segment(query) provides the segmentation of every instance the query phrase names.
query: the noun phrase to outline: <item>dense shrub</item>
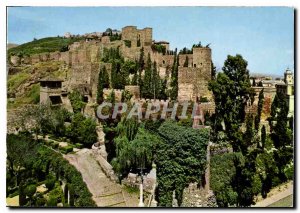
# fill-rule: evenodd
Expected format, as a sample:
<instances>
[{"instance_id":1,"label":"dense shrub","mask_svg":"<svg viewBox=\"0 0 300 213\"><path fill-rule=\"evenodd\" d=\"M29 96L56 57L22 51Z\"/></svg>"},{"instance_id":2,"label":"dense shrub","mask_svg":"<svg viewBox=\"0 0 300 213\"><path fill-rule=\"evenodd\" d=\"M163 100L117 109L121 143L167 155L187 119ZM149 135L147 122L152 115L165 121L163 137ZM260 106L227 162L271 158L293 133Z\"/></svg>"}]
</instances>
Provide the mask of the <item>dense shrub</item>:
<instances>
[{"instance_id":1,"label":"dense shrub","mask_svg":"<svg viewBox=\"0 0 300 213\"><path fill-rule=\"evenodd\" d=\"M66 147L61 147L59 148L62 153L65 154L69 153L73 151L73 147L71 146L64 146Z\"/></svg>"},{"instance_id":2,"label":"dense shrub","mask_svg":"<svg viewBox=\"0 0 300 213\"><path fill-rule=\"evenodd\" d=\"M181 206L183 189L191 182L197 182L198 184L202 184L201 177L204 175L206 163L206 149L209 138L209 133L207 129L196 130L188 127L179 126L174 122L170 121L166 121L159 127L158 132L162 140L157 149L156 155L158 187L158 201L160 206L165 206L167 207L172 205L172 191L175 190L179 205Z\"/></svg>"},{"instance_id":3,"label":"dense shrub","mask_svg":"<svg viewBox=\"0 0 300 213\"><path fill-rule=\"evenodd\" d=\"M45 184L47 188L49 191L53 189L55 185L55 183L56 181L54 177L49 177L45 182Z\"/></svg>"},{"instance_id":4,"label":"dense shrub","mask_svg":"<svg viewBox=\"0 0 300 213\"><path fill-rule=\"evenodd\" d=\"M47 201L47 206L50 207L56 207L58 202L56 197L50 196L49 197Z\"/></svg>"}]
</instances>

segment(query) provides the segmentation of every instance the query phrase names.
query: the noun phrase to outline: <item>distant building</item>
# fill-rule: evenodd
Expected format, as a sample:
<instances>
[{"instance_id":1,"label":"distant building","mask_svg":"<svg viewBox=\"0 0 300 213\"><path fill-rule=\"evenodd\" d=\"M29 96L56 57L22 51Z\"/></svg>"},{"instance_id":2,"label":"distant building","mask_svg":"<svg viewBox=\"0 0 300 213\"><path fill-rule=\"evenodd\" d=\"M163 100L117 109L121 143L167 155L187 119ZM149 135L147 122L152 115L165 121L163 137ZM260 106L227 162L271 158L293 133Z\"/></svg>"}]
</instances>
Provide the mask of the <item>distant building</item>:
<instances>
[{"instance_id":1,"label":"distant building","mask_svg":"<svg viewBox=\"0 0 300 213\"><path fill-rule=\"evenodd\" d=\"M66 38L71 38L73 36L70 32L66 32L64 36Z\"/></svg>"}]
</instances>

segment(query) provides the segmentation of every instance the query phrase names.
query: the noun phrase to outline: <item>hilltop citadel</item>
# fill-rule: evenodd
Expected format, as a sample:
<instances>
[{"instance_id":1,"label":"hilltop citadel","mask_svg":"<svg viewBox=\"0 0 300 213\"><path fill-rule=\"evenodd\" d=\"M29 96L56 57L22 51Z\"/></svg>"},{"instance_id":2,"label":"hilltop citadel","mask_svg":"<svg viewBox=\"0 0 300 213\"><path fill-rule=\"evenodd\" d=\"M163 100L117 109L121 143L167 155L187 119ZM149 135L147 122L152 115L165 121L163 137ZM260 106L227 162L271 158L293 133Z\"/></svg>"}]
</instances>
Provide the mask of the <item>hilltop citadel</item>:
<instances>
[{"instance_id":1,"label":"hilltop citadel","mask_svg":"<svg viewBox=\"0 0 300 213\"><path fill-rule=\"evenodd\" d=\"M11 63L16 64L20 63L25 64L34 64L39 62L54 61L61 61L65 62L66 74L64 79L57 80L63 83L61 90L41 89L41 102L45 102L48 100L59 100L53 96L59 96L66 105L64 95L67 91L71 91L75 89L80 89L87 98L89 102L96 102L96 93L98 78L98 74L101 66L105 66L107 71L111 73L111 63L105 63L101 62L101 58L105 49L114 48L118 48L125 60L138 61L142 47L146 56L150 53L151 61L157 63L159 74L162 79L169 73L173 63L174 57L174 52L169 49L169 42L163 41L155 41L152 37L152 28L137 29L135 26L127 26L122 28L121 35L118 40L111 41L109 36L104 34L94 33L85 35L85 40L75 42L69 46L69 50L65 52L57 52L37 54L25 57L21 60L16 56L11 56ZM179 54L178 81L178 101L194 101L198 100L202 97L212 100L211 92L208 89L208 82L211 78L212 61L211 54L211 49L208 47L194 47L191 54ZM133 93L139 99L139 87L127 85L126 89ZM42 87L50 84L43 78ZM72 37L71 33L67 33L64 37ZM155 48L159 47L164 51L159 51ZM188 59L188 64L184 66L186 59ZM50 83L56 79L48 79ZM116 91L117 97L120 92ZM118 33L118 30L112 33Z\"/></svg>"}]
</instances>

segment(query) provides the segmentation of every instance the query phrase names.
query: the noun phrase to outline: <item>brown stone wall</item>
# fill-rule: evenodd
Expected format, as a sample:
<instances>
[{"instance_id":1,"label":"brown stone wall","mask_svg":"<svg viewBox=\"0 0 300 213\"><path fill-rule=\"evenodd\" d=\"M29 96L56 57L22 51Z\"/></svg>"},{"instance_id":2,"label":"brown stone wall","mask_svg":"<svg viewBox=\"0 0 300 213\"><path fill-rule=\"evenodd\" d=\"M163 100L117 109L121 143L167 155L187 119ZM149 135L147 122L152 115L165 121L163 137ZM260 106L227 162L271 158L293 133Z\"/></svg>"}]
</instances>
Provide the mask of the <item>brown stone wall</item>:
<instances>
[{"instance_id":1,"label":"brown stone wall","mask_svg":"<svg viewBox=\"0 0 300 213\"><path fill-rule=\"evenodd\" d=\"M68 51L66 52L62 52L61 51L60 56L59 60L61 61L65 61L64 62L69 65L71 64L71 61L72 53Z\"/></svg>"},{"instance_id":2,"label":"brown stone wall","mask_svg":"<svg viewBox=\"0 0 300 213\"><path fill-rule=\"evenodd\" d=\"M131 41L131 47L136 47L137 45L138 31L136 26L127 26L123 28L122 29L122 38L123 42L125 40Z\"/></svg>"},{"instance_id":3,"label":"brown stone wall","mask_svg":"<svg viewBox=\"0 0 300 213\"><path fill-rule=\"evenodd\" d=\"M126 61L127 60L138 60L140 56L140 53L141 47L130 47L132 48L126 47L124 44L121 49L120 48L122 54ZM147 56L145 53L145 61L147 57Z\"/></svg>"},{"instance_id":4,"label":"brown stone wall","mask_svg":"<svg viewBox=\"0 0 300 213\"><path fill-rule=\"evenodd\" d=\"M69 45L69 50L72 51L76 50L82 45L84 41L80 42L74 42L73 44Z\"/></svg>"},{"instance_id":5,"label":"brown stone wall","mask_svg":"<svg viewBox=\"0 0 300 213\"><path fill-rule=\"evenodd\" d=\"M148 28L141 29L143 30L138 30L138 38L140 35L141 46L151 46L152 42L152 28L146 27Z\"/></svg>"},{"instance_id":6,"label":"brown stone wall","mask_svg":"<svg viewBox=\"0 0 300 213\"><path fill-rule=\"evenodd\" d=\"M276 93L276 88L274 87L251 87L254 89L255 93L254 101L252 105L251 106L247 106L246 111L248 113L256 114L257 112L257 108L259 96L259 92L263 89L264 89L264 103L263 108L262 115L261 119L264 120L268 117L270 116L271 109L271 105L275 97Z\"/></svg>"},{"instance_id":7,"label":"brown stone wall","mask_svg":"<svg viewBox=\"0 0 300 213\"><path fill-rule=\"evenodd\" d=\"M178 101L181 102L193 100L195 99L194 96L193 92L194 90L194 85L191 83L180 83L178 86Z\"/></svg>"},{"instance_id":8,"label":"brown stone wall","mask_svg":"<svg viewBox=\"0 0 300 213\"><path fill-rule=\"evenodd\" d=\"M179 57L179 65L181 66L185 65L184 64L187 56L188 58L188 67L193 67L193 54L180 54Z\"/></svg>"},{"instance_id":9,"label":"brown stone wall","mask_svg":"<svg viewBox=\"0 0 300 213\"><path fill-rule=\"evenodd\" d=\"M196 63L196 67L200 67L204 65L206 63L211 63L211 50L210 48L202 47L203 48L198 47L197 48L193 48L193 58L194 66Z\"/></svg>"},{"instance_id":10,"label":"brown stone wall","mask_svg":"<svg viewBox=\"0 0 300 213\"><path fill-rule=\"evenodd\" d=\"M127 85L126 87L125 85L125 90L129 91L130 93L131 94L132 94L134 99L140 99L140 88L139 86Z\"/></svg>"},{"instance_id":11,"label":"brown stone wall","mask_svg":"<svg viewBox=\"0 0 300 213\"><path fill-rule=\"evenodd\" d=\"M202 73L202 68L186 67L179 67L178 74L178 81L179 85L182 84L193 84L193 94L188 94L187 96L189 96L190 97L192 96L194 100L200 99L201 96L206 97L210 99L212 98L212 94L208 89L208 81L210 80L210 76L207 76L207 73ZM178 92L178 97L180 100L180 96L186 96L186 95L180 92L179 94Z\"/></svg>"},{"instance_id":12,"label":"brown stone wall","mask_svg":"<svg viewBox=\"0 0 300 213\"><path fill-rule=\"evenodd\" d=\"M32 64L37 63L41 61L40 56L39 54L37 54L30 56L31 58L31 62Z\"/></svg>"},{"instance_id":13,"label":"brown stone wall","mask_svg":"<svg viewBox=\"0 0 300 213\"><path fill-rule=\"evenodd\" d=\"M118 89L114 89L115 94L115 98L116 102L121 102L121 99L123 90ZM113 89L103 89L103 96L105 100L110 94L111 94L112 90Z\"/></svg>"}]
</instances>

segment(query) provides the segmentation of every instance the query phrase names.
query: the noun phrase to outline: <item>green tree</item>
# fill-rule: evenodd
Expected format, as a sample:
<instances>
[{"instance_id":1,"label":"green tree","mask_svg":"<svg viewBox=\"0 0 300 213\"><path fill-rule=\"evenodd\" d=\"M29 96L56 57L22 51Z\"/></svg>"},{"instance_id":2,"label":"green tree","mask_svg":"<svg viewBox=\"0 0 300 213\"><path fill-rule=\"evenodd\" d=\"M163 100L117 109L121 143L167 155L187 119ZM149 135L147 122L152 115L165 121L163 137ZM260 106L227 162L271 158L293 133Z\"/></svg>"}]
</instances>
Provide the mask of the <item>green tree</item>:
<instances>
[{"instance_id":1,"label":"green tree","mask_svg":"<svg viewBox=\"0 0 300 213\"><path fill-rule=\"evenodd\" d=\"M151 98L152 94L151 87L152 89L152 64L150 56L150 54L148 54L147 60L145 68L145 72L142 91L142 96L145 98Z\"/></svg>"},{"instance_id":2,"label":"green tree","mask_svg":"<svg viewBox=\"0 0 300 213\"><path fill-rule=\"evenodd\" d=\"M214 80L215 80L217 71L215 66L214 65L212 61L211 63L211 79Z\"/></svg>"},{"instance_id":3,"label":"green tree","mask_svg":"<svg viewBox=\"0 0 300 213\"><path fill-rule=\"evenodd\" d=\"M24 190L25 195L29 197L29 201L30 201L29 205L31 206L32 200L34 195L36 191L36 186L35 184L31 184L27 186L26 187Z\"/></svg>"},{"instance_id":4,"label":"green tree","mask_svg":"<svg viewBox=\"0 0 300 213\"><path fill-rule=\"evenodd\" d=\"M255 117L255 128L257 132L259 130L259 126L261 118L262 111L264 102L264 89L262 89L259 94L259 97L257 109L257 115Z\"/></svg>"},{"instance_id":5,"label":"green tree","mask_svg":"<svg viewBox=\"0 0 300 213\"><path fill-rule=\"evenodd\" d=\"M188 57L189 56L186 56L185 61L183 65L183 67L188 67L188 62L189 64Z\"/></svg>"},{"instance_id":6,"label":"green tree","mask_svg":"<svg viewBox=\"0 0 300 213\"><path fill-rule=\"evenodd\" d=\"M76 143L81 143L85 145L86 147L90 147L93 143L97 142L96 123L90 118L85 118L81 113L77 113L73 116L71 124L68 129L68 136L71 137L73 142Z\"/></svg>"},{"instance_id":7,"label":"green tree","mask_svg":"<svg viewBox=\"0 0 300 213\"><path fill-rule=\"evenodd\" d=\"M261 136L262 148L264 151L266 140L266 129L264 124L261 129Z\"/></svg>"},{"instance_id":8,"label":"green tree","mask_svg":"<svg viewBox=\"0 0 300 213\"><path fill-rule=\"evenodd\" d=\"M177 49L175 49L174 59L172 68L171 77L171 82L170 84L171 88L170 97L172 100L176 100L178 95L178 73L179 59L179 55L177 55Z\"/></svg>"},{"instance_id":9,"label":"green tree","mask_svg":"<svg viewBox=\"0 0 300 213\"><path fill-rule=\"evenodd\" d=\"M278 175L281 181L286 181L286 177L284 171L285 166L290 163L293 157L293 132L288 126L289 119L288 116L288 104L284 94L278 92L275 97L271 107L271 116L270 120L271 128L271 132L270 136L276 149L274 155L279 172Z\"/></svg>"},{"instance_id":10,"label":"green tree","mask_svg":"<svg viewBox=\"0 0 300 213\"><path fill-rule=\"evenodd\" d=\"M100 71L98 77L97 94L97 103L100 104L103 102L103 89L105 88L109 88L109 76L105 66L102 66L100 69Z\"/></svg>"},{"instance_id":11,"label":"green tree","mask_svg":"<svg viewBox=\"0 0 300 213\"><path fill-rule=\"evenodd\" d=\"M247 69L247 61L240 55L235 56L228 56L226 61L224 62L223 71L222 73L218 73L216 80L212 80L209 84L209 89L213 92L216 108L215 118L219 123L218 125L220 126L220 122L224 122L224 130L227 136L233 147L234 151L240 151L239 144L240 143L239 138L237 134L239 128L244 121L245 117L245 107L249 101L253 102L254 92L250 85L249 76L249 72Z\"/></svg>"},{"instance_id":12,"label":"green tree","mask_svg":"<svg viewBox=\"0 0 300 213\"><path fill-rule=\"evenodd\" d=\"M74 113L76 113L81 112L84 108L86 104L84 101L84 98L78 90L74 90L74 91L70 93L68 97L69 97Z\"/></svg>"},{"instance_id":13,"label":"green tree","mask_svg":"<svg viewBox=\"0 0 300 213\"><path fill-rule=\"evenodd\" d=\"M191 182L198 182L200 185L201 179L198 177L202 177L205 171L206 159L206 149L209 137L209 131L206 129L197 130L187 127L180 126L171 121L166 121L159 127L158 132L162 140L156 152L157 159L156 161L157 165L158 193L158 201L160 206L172 206L172 191L176 190L176 196L179 204L181 206L183 189Z\"/></svg>"}]
</instances>

